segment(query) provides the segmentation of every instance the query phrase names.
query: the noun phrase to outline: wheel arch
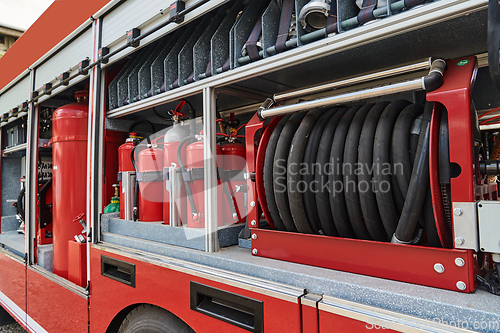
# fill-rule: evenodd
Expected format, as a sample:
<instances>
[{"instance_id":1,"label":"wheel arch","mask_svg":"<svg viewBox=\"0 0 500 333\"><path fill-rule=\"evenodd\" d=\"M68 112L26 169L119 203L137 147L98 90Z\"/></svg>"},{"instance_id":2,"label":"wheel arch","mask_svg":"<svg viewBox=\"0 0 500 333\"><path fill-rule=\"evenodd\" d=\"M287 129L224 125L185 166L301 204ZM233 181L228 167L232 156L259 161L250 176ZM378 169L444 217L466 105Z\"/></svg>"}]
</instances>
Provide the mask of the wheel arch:
<instances>
[{"instance_id":1,"label":"wheel arch","mask_svg":"<svg viewBox=\"0 0 500 333\"><path fill-rule=\"evenodd\" d=\"M165 311L175 316L176 317L189 327L192 327L180 317L173 312L163 307L156 304L148 303L136 303L129 305L117 313L108 326L105 333L116 333L120 327L120 326L127 316L133 310L143 305L150 305L156 307Z\"/></svg>"}]
</instances>

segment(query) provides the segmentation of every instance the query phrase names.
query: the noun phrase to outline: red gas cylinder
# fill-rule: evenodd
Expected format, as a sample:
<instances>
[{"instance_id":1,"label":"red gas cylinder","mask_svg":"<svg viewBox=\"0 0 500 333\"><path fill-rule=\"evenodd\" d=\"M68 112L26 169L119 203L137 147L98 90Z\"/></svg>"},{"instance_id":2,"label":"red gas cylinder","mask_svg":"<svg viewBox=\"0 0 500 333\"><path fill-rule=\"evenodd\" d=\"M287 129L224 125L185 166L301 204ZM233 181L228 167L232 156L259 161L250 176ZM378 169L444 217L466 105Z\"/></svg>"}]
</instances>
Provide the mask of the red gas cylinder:
<instances>
[{"instance_id":1,"label":"red gas cylinder","mask_svg":"<svg viewBox=\"0 0 500 333\"><path fill-rule=\"evenodd\" d=\"M140 196L138 199L138 213L139 221L146 222L155 222L163 220L163 150L156 148L148 148L143 150L139 154L137 164L138 171L137 175L137 179L139 183L139 188Z\"/></svg>"},{"instance_id":2,"label":"red gas cylinder","mask_svg":"<svg viewBox=\"0 0 500 333\"><path fill-rule=\"evenodd\" d=\"M246 215L245 188L246 182L243 176L246 165L246 152L245 145L240 143L228 143L222 146L223 158L223 169L225 172L225 180L232 195L232 208L226 197L223 201L224 223L237 223L246 221Z\"/></svg>"},{"instance_id":3,"label":"red gas cylinder","mask_svg":"<svg viewBox=\"0 0 500 333\"><path fill-rule=\"evenodd\" d=\"M194 211L191 206L189 197L187 201L188 205L188 218L188 227L197 228L201 228L205 227L205 216L204 193L204 180L203 176L204 172L204 141L198 141L186 147L186 170L190 171L193 179L187 186L191 186L192 195L196 210ZM223 225L222 208L222 200L224 200L220 179L219 178L217 189L217 199L218 225ZM217 155L217 167L221 167L223 165L222 156L222 149L220 145L216 145ZM198 213L198 215L193 215L193 213Z\"/></svg>"},{"instance_id":4,"label":"red gas cylinder","mask_svg":"<svg viewBox=\"0 0 500 333\"><path fill-rule=\"evenodd\" d=\"M81 224L72 222L75 217L86 212L87 165L88 113L88 92L76 92L77 103L69 104L61 107L54 112L52 120L53 124L52 150L53 162L53 272L64 278L68 278L68 242L74 240L74 236L80 234L83 230Z\"/></svg>"},{"instance_id":5,"label":"red gas cylinder","mask_svg":"<svg viewBox=\"0 0 500 333\"><path fill-rule=\"evenodd\" d=\"M174 122L172 128L167 131L164 137L163 152L163 167L167 172L169 167L173 166L179 167L177 156L177 149L181 140L185 138L189 135L188 131L184 129L182 125L178 122ZM167 180L164 176L163 190L164 208L163 206L164 218L164 224L169 225L170 223L170 194L167 189ZM177 203L177 208L180 214L180 221L186 222L186 206L181 204L181 199ZM182 186L180 192L180 198L184 198L186 197L184 185ZM185 161L185 152L182 157ZM164 174L166 177L166 172Z\"/></svg>"},{"instance_id":6,"label":"red gas cylinder","mask_svg":"<svg viewBox=\"0 0 500 333\"><path fill-rule=\"evenodd\" d=\"M131 160L131 152L139 140L137 137L137 133L130 133L129 139L127 138L125 143L121 145L118 149L119 173L118 177L119 181L120 189L120 219L125 219L125 192L122 186L122 177L121 172L131 172L135 171L134 167Z\"/></svg>"}]
</instances>

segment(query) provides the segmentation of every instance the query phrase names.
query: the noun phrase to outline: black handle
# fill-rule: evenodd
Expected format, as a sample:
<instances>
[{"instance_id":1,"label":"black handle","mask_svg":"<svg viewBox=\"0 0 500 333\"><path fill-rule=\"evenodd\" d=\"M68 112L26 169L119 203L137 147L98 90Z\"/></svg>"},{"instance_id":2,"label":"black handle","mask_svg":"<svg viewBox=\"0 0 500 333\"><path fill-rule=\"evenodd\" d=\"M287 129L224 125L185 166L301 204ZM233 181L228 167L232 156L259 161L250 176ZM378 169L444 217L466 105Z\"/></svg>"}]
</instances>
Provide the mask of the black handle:
<instances>
[{"instance_id":1,"label":"black handle","mask_svg":"<svg viewBox=\"0 0 500 333\"><path fill-rule=\"evenodd\" d=\"M201 284L191 281L190 286L190 305L191 309L249 331L259 333L264 331L263 326L263 301L253 299Z\"/></svg>"},{"instance_id":2,"label":"black handle","mask_svg":"<svg viewBox=\"0 0 500 333\"><path fill-rule=\"evenodd\" d=\"M135 265L130 263L109 257L101 255L101 275L130 286L135 288Z\"/></svg>"}]
</instances>

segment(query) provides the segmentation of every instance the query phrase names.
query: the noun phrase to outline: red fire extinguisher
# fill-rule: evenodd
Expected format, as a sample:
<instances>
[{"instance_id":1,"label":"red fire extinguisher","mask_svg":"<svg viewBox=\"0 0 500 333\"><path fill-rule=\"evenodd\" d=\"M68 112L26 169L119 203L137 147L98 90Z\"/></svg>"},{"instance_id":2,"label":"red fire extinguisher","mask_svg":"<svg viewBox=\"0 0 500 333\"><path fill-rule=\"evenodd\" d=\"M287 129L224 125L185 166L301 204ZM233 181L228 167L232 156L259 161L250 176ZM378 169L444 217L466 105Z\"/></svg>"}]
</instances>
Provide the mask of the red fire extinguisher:
<instances>
[{"instance_id":1,"label":"red fire extinguisher","mask_svg":"<svg viewBox=\"0 0 500 333\"><path fill-rule=\"evenodd\" d=\"M164 170L163 175L164 180L163 185L163 196L164 204L163 208L164 216L163 220L165 225L170 225L170 209L177 209L179 213L179 219L182 225L182 221L186 222L186 205L182 205L180 201L177 203L177 207L173 208L174 203L170 203L170 193L167 189L167 185L168 177L170 177L168 168L172 166L179 167L179 162L177 156L177 152L180 142L184 139L189 136L189 132L181 125L180 120L186 117L186 115L180 111L187 102L188 101L182 100L176 108L170 112L171 118L173 121L173 126L165 134L163 138L163 166ZM181 186L179 197L183 199L186 195L184 186ZM185 152L181 158L185 159ZM192 111L192 106L190 106L190 107Z\"/></svg>"},{"instance_id":2,"label":"red fire extinguisher","mask_svg":"<svg viewBox=\"0 0 500 333\"><path fill-rule=\"evenodd\" d=\"M124 144L120 146L118 150L119 166L118 180L120 187L120 218L125 219L125 192L128 190L123 187L122 176L124 172L135 172L134 159L133 152L137 155L142 149L147 148L145 144L140 145L140 141L142 138L133 130L140 124L144 124L150 127L152 134L156 132L154 125L150 122L146 120L139 120L131 125L129 129L129 137ZM137 204L141 195L136 184L135 183L134 205L136 214L137 212Z\"/></svg>"},{"instance_id":3,"label":"red fire extinguisher","mask_svg":"<svg viewBox=\"0 0 500 333\"><path fill-rule=\"evenodd\" d=\"M181 141L178 147L177 153L178 159L186 186L186 192L188 200L187 219L187 226L194 228L205 228L204 181L204 143L201 136L189 136ZM218 225L223 225L223 213L221 200L217 200ZM217 166L222 166L222 149L220 145L216 145ZM181 155L183 148L188 142L193 142L186 147L186 156L185 165ZM217 190L217 197L222 198L222 189L220 180L219 178Z\"/></svg>"},{"instance_id":4,"label":"red fire extinguisher","mask_svg":"<svg viewBox=\"0 0 500 333\"><path fill-rule=\"evenodd\" d=\"M134 147L138 144L140 139L137 137L137 133L131 132L129 138L127 138L125 143L120 146L118 150L119 166L118 180L120 189L120 219L125 219L125 190L122 183L122 172L134 172L134 167L131 160L131 153Z\"/></svg>"},{"instance_id":5,"label":"red fire extinguisher","mask_svg":"<svg viewBox=\"0 0 500 333\"><path fill-rule=\"evenodd\" d=\"M244 144L232 141L222 145L224 178L223 181L227 183L228 193L226 193L227 200L223 200L224 223L238 223L246 221L246 202L245 198L246 188L246 181L243 177L243 174L246 167L246 150Z\"/></svg>"},{"instance_id":6,"label":"red fire extinguisher","mask_svg":"<svg viewBox=\"0 0 500 333\"><path fill-rule=\"evenodd\" d=\"M86 171L88 128L88 91L80 91L75 94L77 102L60 107L54 112L52 120L53 124L52 151L53 157L53 272L64 278L68 278L68 242L81 233L82 227L77 223L72 222L76 215L86 212L87 169Z\"/></svg>"},{"instance_id":7,"label":"red fire extinguisher","mask_svg":"<svg viewBox=\"0 0 500 333\"><path fill-rule=\"evenodd\" d=\"M139 153L137 164L137 174L136 178L138 182L140 195L138 202L138 213L139 221L144 222L163 221L163 150L158 147L157 144L153 144L151 148L146 148Z\"/></svg>"}]
</instances>

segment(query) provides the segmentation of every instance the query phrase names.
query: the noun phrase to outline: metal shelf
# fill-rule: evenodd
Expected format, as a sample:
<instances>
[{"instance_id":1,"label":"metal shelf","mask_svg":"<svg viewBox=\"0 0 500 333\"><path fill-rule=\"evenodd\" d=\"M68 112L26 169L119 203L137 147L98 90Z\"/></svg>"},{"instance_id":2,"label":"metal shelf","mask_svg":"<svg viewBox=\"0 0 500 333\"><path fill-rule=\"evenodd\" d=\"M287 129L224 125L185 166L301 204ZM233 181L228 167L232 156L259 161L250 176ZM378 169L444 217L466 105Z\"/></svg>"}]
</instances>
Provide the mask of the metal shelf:
<instances>
[{"instance_id":1,"label":"metal shelf","mask_svg":"<svg viewBox=\"0 0 500 333\"><path fill-rule=\"evenodd\" d=\"M241 86L271 94L329 81L411 62L431 56L450 57L457 57L486 52L486 18L487 0L442 0L401 13L282 53L181 87L110 111L106 116L113 118L124 116L162 104L200 93L207 87L221 87L230 85Z\"/></svg>"},{"instance_id":2,"label":"metal shelf","mask_svg":"<svg viewBox=\"0 0 500 333\"><path fill-rule=\"evenodd\" d=\"M27 148L27 143L23 143L12 147L7 148L3 150L3 154L4 156L11 153L19 151L26 150Z\"/></svg>"}]
</instances>

